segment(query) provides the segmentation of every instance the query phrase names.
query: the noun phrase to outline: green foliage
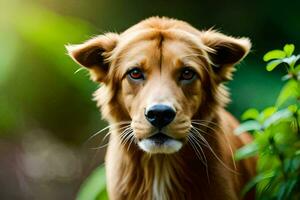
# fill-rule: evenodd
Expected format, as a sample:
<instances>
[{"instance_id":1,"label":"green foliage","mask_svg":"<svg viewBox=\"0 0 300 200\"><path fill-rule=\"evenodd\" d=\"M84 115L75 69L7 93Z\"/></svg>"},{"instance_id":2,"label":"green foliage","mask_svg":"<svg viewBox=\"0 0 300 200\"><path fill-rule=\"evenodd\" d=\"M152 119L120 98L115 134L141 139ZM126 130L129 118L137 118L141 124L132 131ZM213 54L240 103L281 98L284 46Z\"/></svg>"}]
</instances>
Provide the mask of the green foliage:
<instances>
[{"instance_id":1,"label":"green foliage","mask_svg":"<svg viewBox=\"0 0 300 200\"><path fill-rule=\"evenodd\" d=\"M289 70L294 70L295 64L300 58L300 54L296 56L291 54L293 53L295 48L293 44L288 44L284 46L283 50L273 50L269 52L264 55L263 60L268 62L267 67L266 67L268 71L272 71L274 69L279 65L282 63L286 63L289 67Z\"/></svg>"},{"instance_id":2,"label":"green foliage","mask_svg":"<svg viewBox=\"0 0 300 200\"><path fill-rule=\"evenodd\" d=\"M106 189L106 185L105 170L104 166L100 166L93 171L93 172L82 185L78 194L76 200L108 200L108 198Z\"/></svg>"},{"instance_id":3,"label":"green foliage","mask_svg":"<svg viewBox=\"0 0 300 200\"><path fill-rule=\"evenodd\" d=\"M88 38L87 35L91 35L95 30L91 24L76 18L63 16L33 2L13 1L6 2L5 6L0 7L1 12L0 19L0 42L4 48L0 49L0 97L0 136L9 137L20 137L32 128L31 120L36 121L40 128L45 128L49 132L63 138L68 138L68 142L78 142L85 137L85 133L88 132L88 126L83 128L82 124L99 119L94 108L94 104L90 100L91 94L97 86L87 79L88 72L85 70L79 73L74 73L78 67L66 54L66 50L64 46L69 43L79 43ZM93 125L98 128L100 123ZM86 106L82 106L84 102Z\"/></svg>"},{"instance_id":4,"label":"green foliage","mask_svg":"<svg viewBox=\"0 0 300 200\"><path fill-rule=\"evenodd\" d=\"M255 186L257 199L264 199L293 200L300 199L300 108L300 65L296 63L300 59L300 55L292 55L296 47L292 44L286 44L282 50L274 50L266 53L263 59L268 62L266 68L269 72L279 66L287 68L287 74L283 77L283 81L286 81L276 101L274 106L265 108L260 112L253 108L249 109L242 115L242 119L247 120L236 129L236 134L241 134L249 130L254 138L253 142L243 147L236 152L235 156L236 160L244 159L253 156L258 156L257 171L257 176L247 184L242 192L244 194Z\"/></svg>"}]
</instances>

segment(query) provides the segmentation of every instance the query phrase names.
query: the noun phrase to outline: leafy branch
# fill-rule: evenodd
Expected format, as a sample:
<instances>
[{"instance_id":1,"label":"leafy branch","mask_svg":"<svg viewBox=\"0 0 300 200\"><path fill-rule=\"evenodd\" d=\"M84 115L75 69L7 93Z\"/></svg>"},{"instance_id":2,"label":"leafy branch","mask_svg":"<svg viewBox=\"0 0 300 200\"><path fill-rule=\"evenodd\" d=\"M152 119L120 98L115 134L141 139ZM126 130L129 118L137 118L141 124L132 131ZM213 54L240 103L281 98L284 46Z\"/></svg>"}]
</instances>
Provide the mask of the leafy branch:
<instances>
[{"instance_id":1,"label":"leafy branch","mask_svg":"<svg viewBox=\"0 0 300 200\"><path fill-rule=\"evenodd\" d=\"M263 58L267 63L266 70L271 71L278 67L285 67L286 73L282 78L285 83L280 92L274 106L266 108L259 112L258 110L253 108L249 109L242 115L243 123L236 130L236 134L241 134L248 131L253 135L253 142L243 147L237 151L235 156L237 160L244 159L253 156L258 156L257 171L257 176L248 183L242 192L244 194L256 185L257 199L287 199L292 200L300 199L300 121L300 65L298 62L300 59L300 55L294 55L295 46L292 44L286 44L282 50L272 50L265 54Z\"/></svg>"}]
</instances>

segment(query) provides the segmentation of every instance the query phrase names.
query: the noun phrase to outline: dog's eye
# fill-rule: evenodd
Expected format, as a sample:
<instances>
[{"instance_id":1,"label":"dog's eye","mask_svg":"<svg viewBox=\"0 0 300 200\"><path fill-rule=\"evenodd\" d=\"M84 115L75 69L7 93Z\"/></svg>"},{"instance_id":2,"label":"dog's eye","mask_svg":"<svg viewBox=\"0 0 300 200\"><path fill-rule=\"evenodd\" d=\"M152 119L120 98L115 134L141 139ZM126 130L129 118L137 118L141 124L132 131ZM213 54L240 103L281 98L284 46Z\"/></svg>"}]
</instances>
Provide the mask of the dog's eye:
<instances>
[{"instance_id":1,"label":"dog's eye","mask_svg":"<svg viewBox=\"0 0 300 200\"><path fill-rule=\"evenodd\" d=\"M140 69L136 68L132 69L128 72L129 77L132 79L137 80L144 79L144 77L143 73Z\"/></svg>"},{"instance_id":2,"label":"dog's eye","mask_svg":"<svg viewBox=\"0 0 300 200\"><path fill-rule=\"evenodd\" d=\"M196 75L196 73L194 72L195 71L189 68L184 68L181 73L180 78L180 80L192 80Z\"/></svg>"}]
</instances>

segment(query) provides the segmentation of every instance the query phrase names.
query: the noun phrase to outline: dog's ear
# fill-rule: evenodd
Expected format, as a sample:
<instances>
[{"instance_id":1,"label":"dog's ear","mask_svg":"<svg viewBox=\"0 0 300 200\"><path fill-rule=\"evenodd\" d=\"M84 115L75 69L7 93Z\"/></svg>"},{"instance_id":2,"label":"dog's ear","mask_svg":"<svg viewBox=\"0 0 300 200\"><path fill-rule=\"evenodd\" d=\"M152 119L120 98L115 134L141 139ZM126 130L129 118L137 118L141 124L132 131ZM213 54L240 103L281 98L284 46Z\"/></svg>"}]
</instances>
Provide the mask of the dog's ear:
<instances>
[{"instance_id":1,"label":"dog's ear","mask_svg":"<svg viewBox=\"0 0 300 200\"><path fill-rule=\"evenodd\" d=\"M82 44L74 45L66 45L66 48L70 57L76 62L90 71L91 76L92 80L99 82L105 82L109 69L109 63L106 59L110 52L116 47L118 40L118 34L112 33L106 33L108 34L101 35L89 40Z\"/></svg>"},{"instance_id":2,"label":"dog's ear","mask_svg":"<svg viewBox=\"0 0 300 200\"><path fill-rule=\"evenodd\" d=\"M201 37L202 41L208 47L208 52L209 58L216 76L217 81L220 82L226 81L231 79L232 73L234 70L233 66L239 62L248 54L251 47L251 41L247 38L237 38L231 37L211 30L207 31L201 33Z\"/></svg>"}]
</instances>

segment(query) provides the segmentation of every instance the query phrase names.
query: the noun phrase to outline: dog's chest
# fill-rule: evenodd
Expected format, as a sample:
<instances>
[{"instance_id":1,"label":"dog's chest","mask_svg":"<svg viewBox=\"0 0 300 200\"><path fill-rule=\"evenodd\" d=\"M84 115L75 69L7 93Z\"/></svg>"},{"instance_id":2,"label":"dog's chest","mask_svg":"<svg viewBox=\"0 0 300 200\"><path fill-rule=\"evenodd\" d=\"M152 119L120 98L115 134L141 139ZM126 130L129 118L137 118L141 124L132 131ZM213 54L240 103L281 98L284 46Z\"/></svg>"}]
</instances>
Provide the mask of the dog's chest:
<instances>
[{"instance_id":1,"label":"dog's chest","mask_svg":"<svg viewBox=\"0 0 300 200\"><path fill-rule=\"evenodd\" d=\"M176 166L179 167L179 162L178 164L176 160L170 159L163 158L159 159L153 159L152 162L153 171L152 176L153 176L152 183L152 192L151 199L154 200L170 200L185 199L184 195L185 191L182 180L178 176L180 173L176 167Z\"/></svg>"},{"instance_id":2,"label":"dog's chest","mask_svg":"<svg viewBox=\"0 0 300 200\"><path fill-rule=\"evenodd\" d=\"M166 166L155 164L154 171L154 175L153 179L152 188L153 200L169 200L170 198L168 194L168 190L169 192L171 188L171 181L170 179L172 171Z\"/></svg>"}]
</instances>

